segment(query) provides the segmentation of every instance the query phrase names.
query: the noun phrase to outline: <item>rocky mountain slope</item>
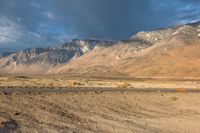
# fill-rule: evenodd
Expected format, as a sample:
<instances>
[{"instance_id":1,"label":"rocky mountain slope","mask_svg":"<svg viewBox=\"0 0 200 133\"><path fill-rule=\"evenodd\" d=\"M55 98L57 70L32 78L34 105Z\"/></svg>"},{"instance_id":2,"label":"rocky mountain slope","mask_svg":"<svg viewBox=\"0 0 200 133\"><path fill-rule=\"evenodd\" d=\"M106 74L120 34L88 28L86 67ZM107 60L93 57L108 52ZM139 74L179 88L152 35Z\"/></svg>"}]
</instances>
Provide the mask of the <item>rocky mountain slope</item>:
<instances>
[{"instance_id":1,"label":"rocky mountain slope","mask_svg":"<svg viewBox=\"0 0 200 133\"><path fill-rule=\"evenodd\" d=\"M172 27L174 28L161 29L161 30L145 32L140 32L126 40L119 42L112 46L104 48L97 49L92 51L77 59L69 63L62 64L50 70L48 73L58 74L67 73L99 73L97 74L114 73L122 74L124 73L114 68L118 67L116 68L121 67L120 64L123 60L130 59L134 58L136 55L145 49L152 46L153 45L161 40L166 38L176 31L178 27Z\"/></svg>"},{"instance_id":2,"label":"rocky mountain slope","mask_svg":"<svg viewBox=\"0 0 200 133\"><path fill-rule=\"evenodd\" d=\"M107 48L103 48L98 50L95 50L69 63L63 65L63 64L50 71L50 73L60 74L61 73L95 73L99 74L106 73L115 73L132 76L137 76L162 77L200 77L200 53L198 52L200 47L200 23L191 24L168 28L155 31L147 32L141 32L133 36L126 42L114 45Z\"/></svg>"},{"instance_id":3,"label":"rocky mountain slope","mask_svg":"<svg viewBox=\"0 0 200 133\"><path fill-rule=\"evenodd\" d=\"M66 63L77 58L90 51L99 47L106 47L113 44L113 42L111 41L105 41L92 39L84 40L80 40L76 39L78 40L72 40L72 41L65 44L52 47L44 48L39 48L29 49L10 54L0 59L0 73L13 74L44 74L51 68L52 68L57 65L64 63Z\"/></svg>"},{"instance_id":4,"label":"rocky mountain slope","mask_svg":"<svg viewBox=\"0 0 200 133\"><path fill-rule=\"evenodd\" d=\"M118 66L121 61L126 59L133 58L137 53L146 48L149 47L148 45L138 41L130 41L126 42L119 42L114 45L107 47L98 48L86 54L75 60L68 63L62 64L50 70L49 73L57 74L68 73L90 73L107 74L105 73L119 74L119 72L114 70L113 68L117 66Z\"/></svg>"},{"instance_id":5,"label":"rocky mountain slope","mask_svg":"<svg viewBox=\"0 0 200 133\"><path fill-rule=\"evenodd\" d=\"M176 29L171 35L154 44L152 47L146 49L142 52L137 54L137 55L134 59L123 62L123 64L121 70L124 70L125 73L130 75L133 76L138 76L161 77L178 77L176 78L182 77L180 78L186 77L184 78L193 77L200 77L200 55L199 51L200 47L200 23L196 23L194 24L181 26L177 28Z\"/></svg>"}]
</instances>

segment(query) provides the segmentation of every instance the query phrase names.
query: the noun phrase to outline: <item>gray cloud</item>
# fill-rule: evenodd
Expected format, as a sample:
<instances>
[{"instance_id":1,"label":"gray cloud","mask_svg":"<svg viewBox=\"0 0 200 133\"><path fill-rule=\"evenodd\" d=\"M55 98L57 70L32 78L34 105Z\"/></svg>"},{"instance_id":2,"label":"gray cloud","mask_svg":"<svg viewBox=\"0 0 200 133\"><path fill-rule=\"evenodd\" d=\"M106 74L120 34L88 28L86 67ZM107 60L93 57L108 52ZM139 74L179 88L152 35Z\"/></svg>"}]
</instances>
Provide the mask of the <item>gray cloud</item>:
<instances>
[{"instance_id":1,"label":"gray cloud","mask_svg":"<svg viewBox=\"0 0 200 133\"><path fill-rule=\"evenodd\" d=\"M133 34L133 30L140 30L138 29L142 27L138 27L141 22L145 20L144 16L146 15L144 14L151 12L150 6L149 8L150 2L146 1L147 0L142 0L135 2L131 0L118 0L69 0L67 1L61 0L58 2L52 1L61 11L63 14L64 18L66 18L64 21L74 27L75 33L80 35L81 36L93 36L103 38L115 38L113 39L121 38L125 38L130 35ZM66 30L68 27L68 25L66 25Z\"/></svg>"}]
</instances>

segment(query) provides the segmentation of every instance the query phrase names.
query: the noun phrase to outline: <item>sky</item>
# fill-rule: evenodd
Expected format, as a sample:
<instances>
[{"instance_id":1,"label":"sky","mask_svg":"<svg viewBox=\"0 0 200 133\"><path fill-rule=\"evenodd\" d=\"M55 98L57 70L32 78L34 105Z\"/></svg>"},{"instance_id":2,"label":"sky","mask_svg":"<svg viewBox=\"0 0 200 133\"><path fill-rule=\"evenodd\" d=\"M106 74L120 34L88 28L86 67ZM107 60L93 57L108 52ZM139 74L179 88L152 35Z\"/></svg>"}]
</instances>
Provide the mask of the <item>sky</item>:
<instances>
[{"instance_id":1,"label":"sky","mask_svg":"<svg viewBox=\"0 0 200 133\"><path fill-rule=\"evenodd\" d=\"M72 39L78 39L93 38L115 40L126 39L140 31L146 31L188 23L200 21L200 0L0 0L0 51L11 51L35 47L45 47L60 44Z\"/></svg>"}]
</instances>

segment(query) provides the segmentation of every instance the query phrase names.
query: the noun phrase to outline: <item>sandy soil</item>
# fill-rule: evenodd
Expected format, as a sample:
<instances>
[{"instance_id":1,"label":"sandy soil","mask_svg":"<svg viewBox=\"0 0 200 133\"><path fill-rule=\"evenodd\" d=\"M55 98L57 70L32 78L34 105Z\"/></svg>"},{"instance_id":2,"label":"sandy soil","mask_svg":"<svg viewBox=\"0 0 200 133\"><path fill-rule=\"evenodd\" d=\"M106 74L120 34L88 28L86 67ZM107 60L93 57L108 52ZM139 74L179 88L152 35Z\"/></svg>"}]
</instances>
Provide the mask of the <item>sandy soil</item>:
<instances>
[{"instance_id":1,"label":"sandy soil","mask_svg":"<svg viewBox=\"0 0 200 133\"><path fill-rule=\"evenodd\" d=\"M163 132L170 133L168 132L186 133L190 132L195 133L199 133L200 129L200 93L124 93L100 93L102 94L90 93L64 94L16 94L0 94L0 132L8 132L37 133L50 132L48 133L64 132L104 132L108 133L113 132Z\"/></svg>"}]
</instances>

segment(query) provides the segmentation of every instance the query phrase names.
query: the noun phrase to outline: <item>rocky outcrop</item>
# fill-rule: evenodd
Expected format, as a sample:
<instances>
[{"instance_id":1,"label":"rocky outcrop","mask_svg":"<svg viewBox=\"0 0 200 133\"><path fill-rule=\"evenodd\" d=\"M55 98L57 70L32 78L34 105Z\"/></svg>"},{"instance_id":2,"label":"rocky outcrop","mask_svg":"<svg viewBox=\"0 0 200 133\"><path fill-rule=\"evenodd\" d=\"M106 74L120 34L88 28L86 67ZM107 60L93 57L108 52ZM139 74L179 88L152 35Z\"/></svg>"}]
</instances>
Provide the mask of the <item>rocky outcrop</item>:
<instances>
[{"instance_id":1,"label":"rocky outcrop","mask_svg":"<svg viewBox=\"0 0 200 133\"><path fill-rule=\"evenodd\" d=\"M173 27L168 28L164 29L161 29L154 31L140 32L135 35L134 35L128 39L131 40L138 40L145 43L149 44L153 44L152 45L158 42L171 36L173 36L179 34L183 35L187 35L189 36L184 39L186 39L191 37L195 37L200 36L200 23L198 22L196 23L189 24Z\"/></svg>"}]
</instances>

